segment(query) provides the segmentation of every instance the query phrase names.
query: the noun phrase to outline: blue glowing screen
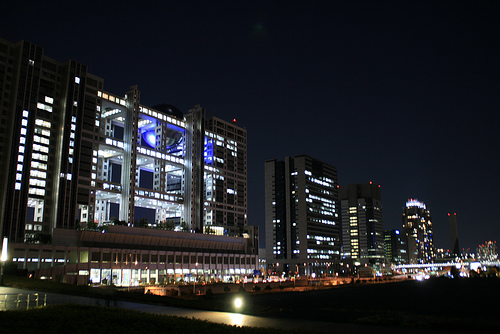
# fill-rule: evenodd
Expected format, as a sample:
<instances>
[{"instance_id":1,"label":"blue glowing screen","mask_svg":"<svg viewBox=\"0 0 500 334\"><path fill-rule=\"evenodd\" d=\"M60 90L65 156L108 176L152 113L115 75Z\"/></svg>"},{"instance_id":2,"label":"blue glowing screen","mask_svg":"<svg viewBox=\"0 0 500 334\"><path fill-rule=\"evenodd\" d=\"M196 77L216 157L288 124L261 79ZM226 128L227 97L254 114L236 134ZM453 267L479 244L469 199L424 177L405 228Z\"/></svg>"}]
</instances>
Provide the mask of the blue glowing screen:
<instances>
[{"instance_id":1,"label":"blue glowing screen","mask_svg":"<svg viewBox=\"0 0 500 334\"><path fill-rule=\"evenodd\" d=\"M147 145L153 148L155 148L156 144L156 137L154 129L149 131L145 131L142 135L143 140L145 141Z\"/></svg>"}]
</instances>

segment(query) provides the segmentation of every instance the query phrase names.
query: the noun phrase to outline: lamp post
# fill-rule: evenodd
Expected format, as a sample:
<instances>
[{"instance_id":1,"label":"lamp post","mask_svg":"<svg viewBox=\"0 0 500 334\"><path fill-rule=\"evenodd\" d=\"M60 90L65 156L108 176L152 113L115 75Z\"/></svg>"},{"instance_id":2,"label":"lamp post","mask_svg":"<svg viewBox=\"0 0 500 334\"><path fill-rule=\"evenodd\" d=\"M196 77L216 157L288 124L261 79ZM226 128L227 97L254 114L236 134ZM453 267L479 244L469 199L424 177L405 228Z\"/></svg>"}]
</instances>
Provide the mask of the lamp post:
<instances>
[{"instance_id":1,"label":"lamp post","mask_svg":"<svg viewBox=\"0 0 500 334\"><path fill-rule=\"evenodd\" d=\"M195 275L193 279L193 294L197 295L196 294L196 289L195 289L197 274L197 270L198 262L196 262L195 267L196 268L195 271Z\"/></svg>"},{"instance_id":2,"label":"lamp post","mask_svg":"<svg viewBox=\"0 0 500 334\"><path fill-rule=\"evenodd\" d=\"M7 259L8 237L4 237L3 239L1 256L0 257L0 286L3 286L3 280L4 264Z\"/></svg>"}]
</instances>

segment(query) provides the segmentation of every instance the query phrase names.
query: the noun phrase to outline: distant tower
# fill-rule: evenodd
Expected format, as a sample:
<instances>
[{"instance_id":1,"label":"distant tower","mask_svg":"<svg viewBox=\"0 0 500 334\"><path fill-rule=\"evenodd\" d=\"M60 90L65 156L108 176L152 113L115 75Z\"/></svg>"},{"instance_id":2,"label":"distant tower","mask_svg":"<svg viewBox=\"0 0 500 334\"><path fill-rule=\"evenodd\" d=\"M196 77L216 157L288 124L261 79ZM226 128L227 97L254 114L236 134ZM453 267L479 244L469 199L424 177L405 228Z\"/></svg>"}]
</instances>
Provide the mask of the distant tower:
<instances>
[{"instance_id":1,"label":"distant tower","mask_svg":"<svg viewBox=\"0 0 500 334\"><path fill-rule=\"evenodd\" d=\"M416 199L409 199L403 211L402 221L403 225L403 229L408 239L408 251L409 263L430 263L435 259L433 240L433 230L430 212L424 203L419 201Z\"/></svg>"},{"instance_id":2,"label":"distant tower","mask_svg":"<svg viewBox=\"0 0 500 334\"><path fill-rule=\"evenodd\" d=\"M459 256L460 254L459 242L458 237L457 218L455 213L452 214L448 213L449 223L450 233L451 251L455 256Z\"/></svg>"},{"instance_id":3,"label":"distant tower","mask_svg":"<svg viewBox=\"0 0 500 334\"><path fill-rule=\"evenodd\" d=\"M408 263L408 254L407 239L405 234L396 229L392 229L384 232L384 243L385 255L387 263L399 265Z\"/></svg>"},{"instance_id":4,"label":"distant tower","mask_svg":"<svg viewBox=\"0 0 500 334\"><path fill-rule=\"evenodd\" d=\"M370 184L352 184L340 187L341 214L342 228L343 252L343 258L350 259L362 265L367 264L379 264L384 262L384 239L380 185Z\"/></svg>"}]
</instances>

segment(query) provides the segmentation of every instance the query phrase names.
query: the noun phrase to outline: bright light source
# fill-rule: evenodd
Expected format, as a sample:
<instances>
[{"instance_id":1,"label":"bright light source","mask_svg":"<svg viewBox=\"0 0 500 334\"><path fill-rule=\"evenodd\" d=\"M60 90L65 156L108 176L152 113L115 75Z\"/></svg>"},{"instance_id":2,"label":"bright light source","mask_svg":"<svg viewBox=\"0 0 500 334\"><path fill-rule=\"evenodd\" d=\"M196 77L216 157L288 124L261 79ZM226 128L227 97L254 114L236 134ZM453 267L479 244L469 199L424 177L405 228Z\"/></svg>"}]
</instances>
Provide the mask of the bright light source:
<instances>
[{"instance_id":1,"label":"bright light source","mask_svg":"<svg viewBox=\"0 0 500 334\"><path fill-rule=\"evenodd\" d=\"M240 308L241 307L243 302L241 298L237 298L234 300L234 304L236 308Z\"/></svg>"},{"instance_id":2,"label":"bright light source","mask_svg":"<svg viewBox=\"0 0 500 334\"><path fill-rule=\"evenodd\" d=\"M7 261L7 256L8 238L6 237L3 238L2 250L1 254L0 261L4 262Z\"/></svg>"}]
</instances>

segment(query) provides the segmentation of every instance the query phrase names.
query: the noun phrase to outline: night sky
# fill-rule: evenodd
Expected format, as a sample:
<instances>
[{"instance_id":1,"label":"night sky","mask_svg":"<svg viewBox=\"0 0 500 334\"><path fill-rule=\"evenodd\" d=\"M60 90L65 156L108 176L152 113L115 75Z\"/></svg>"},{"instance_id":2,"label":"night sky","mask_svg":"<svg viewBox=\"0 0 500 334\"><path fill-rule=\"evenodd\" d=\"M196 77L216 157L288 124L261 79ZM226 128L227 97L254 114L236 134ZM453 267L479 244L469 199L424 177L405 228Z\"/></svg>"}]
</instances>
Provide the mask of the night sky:
<instances>
[{"instance_id":1,"label":"night sky","mask_svg":"<svg viewBox=\"0 0 500 334\"><path fill-rule=\"evenodd\" d=\"M402 209L408 198L417 198L426 203L433 217L435 246L450 249L447 212L457 212L460 246L473 249L486 240L500 240L499 192L500 188L500 115L500 76L499 63L500 1L402 1L398 2L274 1L167 1L159 7L155 1L118 1L113 5L93 1L60 3L49 1L9 1L0 12L0 37L14 42L24 39L44 47L46 55L61 61L73 59L89 66L89 72L104 78L106 91L122 95L135 83L141 91L141 103L148 106L169 102L186 112L196 104L202 105L208 113L229 121L235 118L248 132L248 158L249 224L261 226L261 246L264 239L264 161L269 159L306 154L337 167L339 185L373 182L381 185L384 216L384 229L401 228Z\"/></svg>"}]
</instances>

